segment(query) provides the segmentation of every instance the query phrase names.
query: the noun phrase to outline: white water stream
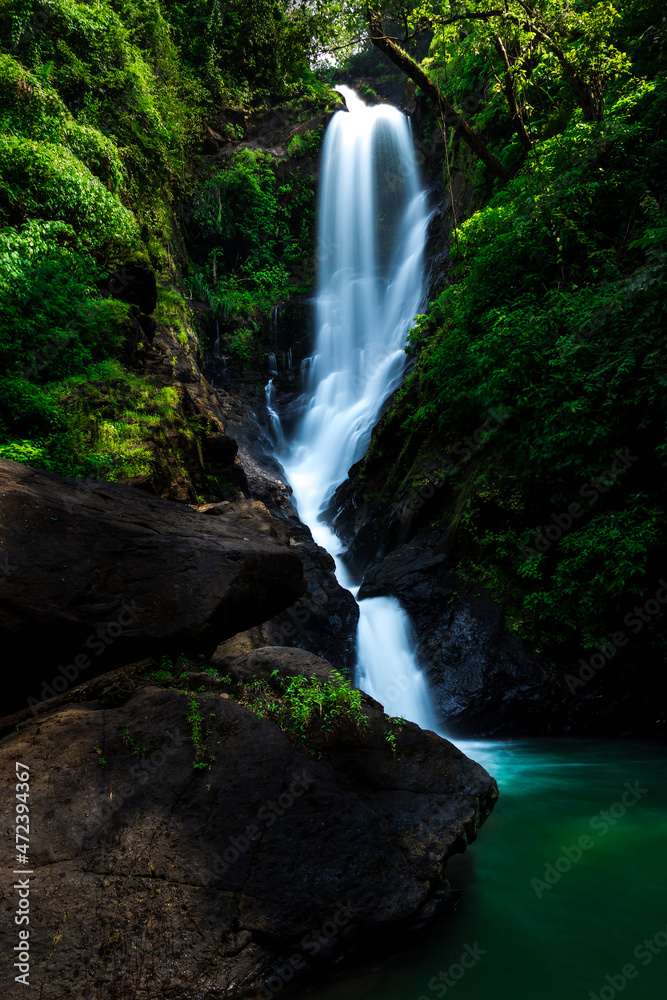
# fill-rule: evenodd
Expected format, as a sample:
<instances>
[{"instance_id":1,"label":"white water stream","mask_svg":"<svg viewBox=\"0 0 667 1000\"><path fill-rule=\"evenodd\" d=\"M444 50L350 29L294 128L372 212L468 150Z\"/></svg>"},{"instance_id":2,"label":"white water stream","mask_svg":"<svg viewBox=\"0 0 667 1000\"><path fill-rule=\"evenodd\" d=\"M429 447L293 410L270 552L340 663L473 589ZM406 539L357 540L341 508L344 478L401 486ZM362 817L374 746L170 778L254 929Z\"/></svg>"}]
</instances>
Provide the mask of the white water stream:
<instances>
[{"instance_id":1,"label":"white water stream","mask_svg":"<svg viewBox=\"0 0 667 1000\"><path fill-rule=\"evenodd\" d=\"M397 109L385 105L368 108L350 88L339 87L350 110L334 115L325 137L321 178L318 243L319 273L316 307L317 346L308 371L307 408L288 454L281 457L302 520L311 528L314 538L336 558L338 580L356 596L356 589L341 561L341 543L320 517L338 486L347 478L349 468L364 455L383 403L398 385L404 371L406 335L423 302L423 253L429 217L425 194L419 182L409 122ZM395 598L377 598L360 601L357 684L384 705L387 714L404 717L428 729L436 729L426 681L416 661L408 617Z\"/></svg>"}]
</instances>

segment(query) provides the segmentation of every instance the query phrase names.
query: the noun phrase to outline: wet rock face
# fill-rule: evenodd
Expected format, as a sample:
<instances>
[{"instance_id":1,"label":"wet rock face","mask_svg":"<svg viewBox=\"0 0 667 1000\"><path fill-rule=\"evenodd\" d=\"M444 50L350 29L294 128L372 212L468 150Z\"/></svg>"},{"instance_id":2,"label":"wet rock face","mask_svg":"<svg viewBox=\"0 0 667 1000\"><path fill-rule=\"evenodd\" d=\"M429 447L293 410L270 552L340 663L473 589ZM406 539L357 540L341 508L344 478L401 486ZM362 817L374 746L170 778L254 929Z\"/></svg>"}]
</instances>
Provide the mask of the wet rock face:
<instances>
[{"instance_id":1,"label":"wet rock face","mask_svg":"<svg viewBox=\"0 0 667 1000\"><path fill-rule=\"evenodd\" d=\"M398 732L395 752L387 742L385 718L370 699L363 706L369 722L364 727L349 720L302 741L215 689L193 693L154 686L141 664L100 678L68 696L37 720L25 716L0 722L0 772L4 787L14 786L16 760L30 766L31 986L43 1000L96 996L97 1000L191 1000L195 997L269 997L272 983L296 980L322 961L339 958L393 932L401 936L433 915L443 897L442 867L448 857L472 841L497 798L495 781L448 742L409 723ZM329 667L314 656L293 650L280 650L272 669L328 675ZM199 769L191 719L195 699L209 756ZM0 927L4 952L10 955L16 933L8 919ZM4 796L0 816L5 829L13 823L14 799ZM4 910L15 910L14 889L5 887ZM265 669L270 668L270 651L262 651Z\"/></svg>"},{"instance_id":2,"label":"wet rock face","mask_svg":"<svg viewBox=\"0 0 667 1000\"><path fill-rule=\"evenodd\" d=\"M456 737L513 737L531 734L561 734L606 737L664 737L664 726L655 707L655 691L661 687L657 679L638 688L636 674L615 661L596 672L582 659L564 671L549 670L540 657L508 632L501 607L481 584L464 584L449 570L442 534L435 531L420 533L408 542L395 548L367 571L358 598L395 595L408 613L413 628L418 659L427 676L435 707L447 732Z\"/></svg>"},{"instance_id":3,"label":"wet rock face","mask_svg":"<svg viewBox=\"0 0 667 1000\"><path fill-rule=\"evenodd\" d=\"M419 660L427 674L437 709L452 735L484 735L521 733L539 727L545 717L543 699L550 686L548 675L537 659L505 631L500 607L480 588L469 586L462 590L458 579L447 570L446 557L440 550L440 539L436 532L419 536L395 550L367 573L359 593L359 599L392 594L397 597L409 615L416 634Z\"/></svg>"},{"instance_id":4,"label":"wet rock face","mask_svg":"<svg viewBox=\"0 0 667 1000\"><path fill-rule=\"evenodd\" d=\"M234 505L240 509L244 504L260 503L264 505L279 536L288 539L291 551L297 553L302 562L307 589L301 597L276 615L257 626L242 630L232 639L230 648L243 651L265 646L287 646L309 650L331 662L337 669L352 672L356 661L356 633L359 614L358 607L352 595L336 581L334 559L313 540L310 530L301 523L291 501L291 489L286 483L283 470L273 452L273 445L256 413L243 398L218 388L217 394L228 431L238 444L237 467L244 492L251 498Z\"/></svg>"},{"instance_id":5,"label":"wet rock face","mask_svg":"<svg viewBox=\"0 0 667 1000\"><path fill-rule=\"evenodd\" d=\"M34 652L39 638L50 658L40 663L31 655L20 673L33 671L46 680L44 662L54 664L46 673L51 677L61 656L65 664L76 655L94 660L100 643L121 638L125 644L160 640L217 642L242 628L261 623L296 601L305 591L302 560L286 542L267 534L262 521L255 517L239 523L228 517L213 517L155 497L133 487L56 476L4 461L0 462L0 547L6 567L0 586L0 636L6 647Z\"/></svg>"}]
</instances>

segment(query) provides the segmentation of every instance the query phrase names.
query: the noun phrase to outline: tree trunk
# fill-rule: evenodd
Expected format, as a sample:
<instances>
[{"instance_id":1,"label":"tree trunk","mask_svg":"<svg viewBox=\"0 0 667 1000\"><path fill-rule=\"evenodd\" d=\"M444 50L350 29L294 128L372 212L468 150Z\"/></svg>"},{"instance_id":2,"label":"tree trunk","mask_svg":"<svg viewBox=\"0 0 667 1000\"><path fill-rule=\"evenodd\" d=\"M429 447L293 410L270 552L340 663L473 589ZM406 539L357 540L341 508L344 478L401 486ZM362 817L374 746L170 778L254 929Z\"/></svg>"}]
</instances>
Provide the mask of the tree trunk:
<instances>
[{"instance_id":1,"label":"tree trunk","mask_svg":"<svg viewBox=\"0 0 667 1000\"><path fill-rule=\"evenodd\" d=\"M443 96L437 86L415 61L402 49L387 37L384 31L380 13L369 6L367 10L370 37L373 43L390 58L392 62L410 77L436 105L442 115L445 126L451 127L496 177L505 182L509 181L512 176L508 170L486 146L479 136L474 132L468 123Z\"/></svg>"}]
</instances>

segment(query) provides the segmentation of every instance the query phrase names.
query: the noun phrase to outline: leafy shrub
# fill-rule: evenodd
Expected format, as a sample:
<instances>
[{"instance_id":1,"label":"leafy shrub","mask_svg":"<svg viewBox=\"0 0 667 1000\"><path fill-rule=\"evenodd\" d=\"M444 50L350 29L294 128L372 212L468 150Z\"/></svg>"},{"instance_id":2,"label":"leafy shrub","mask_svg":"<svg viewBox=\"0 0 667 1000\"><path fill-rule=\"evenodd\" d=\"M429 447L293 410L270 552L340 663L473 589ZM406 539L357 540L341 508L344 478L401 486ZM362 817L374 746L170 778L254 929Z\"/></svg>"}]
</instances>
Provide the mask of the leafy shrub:
<instances>
[{"instance_id":1,"label":"leafy shrub","mask_svg":"<svg viewBox=\"0 0 667 1000\"><path fill-rule=\"evenodd\" d=\"M239 694L239 701L260 716L268 715L284 729L302 738L306 737L314 725L320 726L325 732L330 731L337 725L351 724L356 728L367 725L367 719L363 710L362 693L337 671L333 670L329 680L299 675L290 678L282 677L276 669L268 680L258 680L243 684Z\"/></svg>"},{"instance_id":2,"label":"leafy shrub","mask_svg":"<svg viewBox=\"0 0 667 1000\"><path fill-rule=\"evenodd\" d=\"M306 157L313 159L317 157L322 145L324 134L324 127L320 126L316 128L294 136L288 145L287 150L290 155L296 157Z\"/></svg>"},{"instance_id":3,"label":"leafy shrub","mask_svg":"<svg viewBox=\"0 0 667 1000\"><path fill-rule=\"evenodd\" d=\"M208 304L219 318L246 317L245 329L249 329L277 303L310 286L311 274L306 264L312 258L315 214L315 192L311 180L296 177L288 184L279 185L273 157L266 153L245 149L233 155L222 170L217 170L199 190L195 206L193 222L202 238L217 245L209 252L206 264L190 267L191 290ZM247 361L250 357L241 351Z\"/></svg>"},{"instance_id":4,"label":"leafy shrub","mask_svg":"<svg viewBox=\"0 0 667 1000\"><path fill-rule=\"evenodd\" d=\"M48 84L42 82L9 54L0 53L0 132L40 142L63 143L96 176L112 191L117 191L124 183L124 169L117 148L109 138L95 129L77 122L69 112L57 92Z\"/></svg>"},{"instance_id":5,"label":"leafy shrub","mask_svg":"<svg viewBox=\"0 0 667 1000\"><path fill-rule=\"evenodd\" d=\"M115 262L134 254L139 250L139 233L134 217L72 153L58 145L37 142L13 136L3 136L0 140L0 219L18 226L30 218L65 222L77 232L81 244L99 254L105 261Z\"/></svg>"},{"instance_id":6,"label":"leafy shrub","mask_svg":"<svg viewBox=\"0 0 667 1000\"><path fill-rule=\"evenodd\" d=\"M243 324L230 324L230 348L244 365L254 356L260 314L296 286L290 267L302 257L312 186L295 189L293 219L289 193L280 188L272 160L259 156L236 159L200 188L198 153L204 114L251 99L260 104L272 89L291 98L299 89L314 100L329 92L305 67L317 31L309 5L246 4L242 1L164 4L156 0L5 0L0 6L0 444L3 454L52 471L111 479L156 471L177 478L188 478L180 450L171 448L167 432L176 428L181 442L196 433L184 417L177 398L125 372L117 359L124 357L133 322L128 305L100 294L114 266L139 261L171 280L176 266L188 267L188 252L175 219L174 204L194 194L206 250L187 278L222 318L244 317ZM155 316L186 346L190 328L180 295L161 289ZM217 280L212 280L210 247L220 244ZM228 137L239 139L243 126L229 125ZM223 213L214 214L222 199Z\"/></svg>"},{"instance_id":7,"label":"leafy shrub","mask_svg":"<svg viewBox=\"0 0 667 1000\"><path fill-rule=\"evenodd\" d=\"M72 228L64 223L32 220L18 230L8 229L0 230L0 363L8 377L20 376L42 382L80 373L92 362L117 353L125 337L124 322L128 307L113 299L99 297L97 287L104 273L88 253L82 248Z\"/></svg>"}]
</instances>

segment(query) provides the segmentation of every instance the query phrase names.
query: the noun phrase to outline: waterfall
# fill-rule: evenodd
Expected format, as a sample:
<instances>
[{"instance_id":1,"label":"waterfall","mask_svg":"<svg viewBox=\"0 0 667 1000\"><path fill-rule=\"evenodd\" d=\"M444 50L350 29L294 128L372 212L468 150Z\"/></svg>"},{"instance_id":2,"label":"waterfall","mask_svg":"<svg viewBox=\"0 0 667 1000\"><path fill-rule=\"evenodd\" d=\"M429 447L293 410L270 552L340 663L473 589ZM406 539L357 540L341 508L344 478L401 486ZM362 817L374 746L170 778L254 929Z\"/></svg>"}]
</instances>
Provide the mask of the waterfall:
<instances>
[{"instance_id":1,"label":"waterfall","mask_svg":"<svg viewBox=\"0 0 667 1000\"><path fill-rule=\"evenodd\" d=\"M359 605L357 684L361 689L381 703L389 716L402 717L419 724L423 728L437 731L437 724L431 704L426 678L419 668L414 652L414 644L408 617L396 598L381 597L362 600Z\"/></svg>"},{"instance_id":2,"label":"waterfall","mask_svg":"<svg viewBox=\"0 0 667 1000\"><path fill-rule=\"evenodd\" d=\"M281 448L283 441L283 435L282 428L279 416L275 408L275 388L273 384L273 376L265 387L265 401L270 424L271 432L275 446Z\"/></svg>"},{"instance_id":3,"label":"waterfall","mask_svg":"<svg viewBox=\"0 0 667 1000\"><path fill-rule=\"evenodd\" d=\"M334 115L324 142L319 211L319 285L315 311L317 332L316 349L307 375L310 401L292 453L284 463L303 520L313 527L328 499L366 449L383 402L400 382L405 362L405 337L422 301L422 255L428 218L425 194L419 186L409 123L397 109L388 106L366 107L351 89L340 87L350 110Z\"/></svg>"},{"instance_id":4,"label":"waterfall","mask_svg":"<svg viewBox=\"0 0 667 1000\"><path fill-rule=\"evenodd\" d=\"M367 107L351 89L339 86L349 110L336 113L327 130L323 149L318 232L319 267L316 306L316 350L305 369L307 405L289 452L281 457L301 519L310 526L315 539L336 557L338 579L356 595L356 588L341 561L341 543L321 519L322 512L353 464L364 455L384 401L399 384L404 370L406 335L423 301L423 252L429 217L425 194L419 183L409 122L397 109L387 106ZM416 663L407 615L393 597L360 601L357 678L358 684L384 704L389 714L405 717L431 729L436 726L424 677Z\"/></svg>"}]
</instances>

